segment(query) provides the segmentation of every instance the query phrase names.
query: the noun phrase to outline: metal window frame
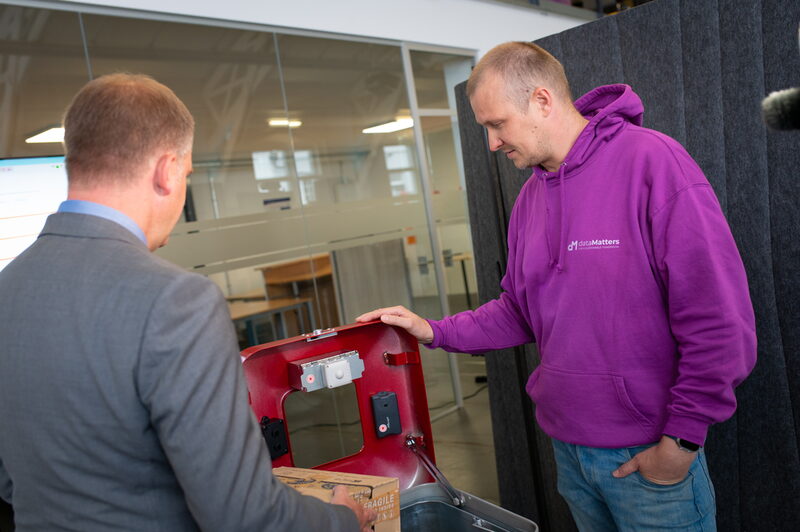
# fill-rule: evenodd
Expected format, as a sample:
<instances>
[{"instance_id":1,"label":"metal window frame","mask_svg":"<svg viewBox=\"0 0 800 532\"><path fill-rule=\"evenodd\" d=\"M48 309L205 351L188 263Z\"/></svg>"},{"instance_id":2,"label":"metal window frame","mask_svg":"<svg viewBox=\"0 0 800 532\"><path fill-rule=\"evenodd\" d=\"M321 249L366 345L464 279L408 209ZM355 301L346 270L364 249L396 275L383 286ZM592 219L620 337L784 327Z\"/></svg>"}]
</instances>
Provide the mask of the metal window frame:
<instances>
[{"instance_id":1,"label":"metal window frame","mask_svg":"<svg viewBox=\"0 0 800 532\"><path fill-rule=\"evenodd\" d=\"M455 109L420 109L418 105L411 58L412 51L448 54L475 59L478 50L410 41L375 38L340 33L298 29L262 24L250 23L179 14L172 14L118 7L101 6L68 1L60 2L48 0L4 0L3 4L32 8L77 13L81 24L81 36L91 79L91 66L82 15L98 15L134 19L190 24L258 32L268 32L274 35L289 35L329 39L360 43L393 46L400 48L410 110L414 124L413 129L425 210L433 257L434 270L439 294L439 300L443 315L450 315L445 278L444 263L433 206L431 176L426 156L421 121L421 117L440 116L455 116ZM452 353L447 353L455 405L436 414L432 419L437 419L463 407L464 403L457 357Z\"/></svg>"}]
</instances>

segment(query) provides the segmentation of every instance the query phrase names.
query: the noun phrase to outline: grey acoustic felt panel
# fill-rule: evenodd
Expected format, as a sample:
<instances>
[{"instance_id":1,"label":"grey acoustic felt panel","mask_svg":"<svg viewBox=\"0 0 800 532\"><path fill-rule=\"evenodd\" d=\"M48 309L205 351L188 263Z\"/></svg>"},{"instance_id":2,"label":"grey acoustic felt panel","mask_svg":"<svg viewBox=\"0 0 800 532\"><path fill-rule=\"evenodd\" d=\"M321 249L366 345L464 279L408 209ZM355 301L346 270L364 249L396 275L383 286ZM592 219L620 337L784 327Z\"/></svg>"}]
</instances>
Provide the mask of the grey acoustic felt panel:
<instances>
[{"instance_id":1,"label":"grey acoustic felt panel","mask_svg":"<svg viewBox=\"0 0 800 532\"><path fill-rule=\"evenodd\" d=\"M800 55L797 44L800 2L783 0L661 0L536 41L564 63L575 98L599 84L629 83L645 103L644 125L664 132L679 140L700 164L717 194L742 254L756 316L760 358L752 375L737 389L738 409L732 420L712 427L706 445L711 473L716 487L719 530L796 530L800 521L800 237L800 132L774 132L766 129L760 118L760 102L769 91L800 85ZM524 391L517 387L538 360L534 345L487 357L502 504L534 519L546 530L574 530L574 526L556 492L552 453L539 429L522 428L531 418ZM516 170L504 157L487 154L483 131L473 123L463 85L457 88L471 218L482 302L497 296L506 248L502 245L513 201L529 173ZM532 462L519 471L519 456L534 456ZM493 256L491 261L480 260L485 251ZM530 482L517 478L530 473ZM528 493L518 489L530 485Z\"/></svg>"},{"instance_id":2,"label":"grey acoustic felt panel","mask_svg":"<svg viewBox=\"0 0 800 532\"><path fill-rule=\"evenodd\" d=\"M800 364L800 229L800 137L800 133L774 132L767 130L767 155L770 199L769 203L771 251L775 301L794 419L795 434L798 448L800 448ZM797 31L798 16L785 16L783 9L785 0L764 1L763 18L764 71L765 87L767 92L800 85L800 56L792 39L777 38Z\"/></svg>"},{"instance_id":3,"label":"grey acoustic felt panel","mask_svg":"<svg viewBox=\"0 0 800 532\"><path fill-rule=\"evenodd\" d=\"M517 348L495 351L486 361L490 400L500 496L503 506L538 523L554 523L548 530L570 532L575 530L566 505L558 496L550 480L554 478L555 468L550 441L534 423L534 408L523 387L539 358L534 345ZM507 225L513 203L530 171L518 171L503 158L489 156L483 129L476 123L466 95L465 84L456 87L456 95L464 161L470 180L467 193L473 241L479 251L475 255L480 303L499 297L501 279L505 270L507 253L506 238Z\"/></svg>"},{"instance_id":4,"label":"grey acoustic felt panel","mask_svg":"<svg viewBox=\"0 0 800 532\"><path fill-rule=\"evenodd\" d=\"M481 252L475 255L476 267L481 273L477 280L481 304L495 296L505 267L506 250L505 241L506 226L502 192L496 190L498 173L496 163L485 148L486 144L482 128L476 123L470 107L466 101L465 88L462 84L456 94L465 165L471 169L474 175L480 176L471 183L468 204L471 215L472 238L482 242ZM506 496L507 507L518 513L538 516L533 455L527 451L533 444L527 433L534 422L530 410L521 400L511 401L497 394L490 394L490 407L493 418L513 419L518 421L518 429L513 439L503 438L501 433L494 432L494 444L497 457L503 456L503 466L519 471L519 475L499 475L499 489L501 494L522 494L518 497ZM519 367L519 354L516 349L497 351L495 357L487 361L487 376L490 389L519 389L521 380L525 378L524 372ZM526 449L524 453L514 452L518 448Z\"/></svg>"},{"instance_id":5,"label":"grey acoustic felt panel","mask_svg":"<svg viewBox=\"0 0 800 532\"><path fill-rule=\"evenodd\" d=\"M766 530L779 530L789 522L797 523L800 516L797 496L800 477L794 421L791 411L785 362L777 313L771 254L767 133L758 113L759 103L765 93L761 2L729 0L720 14L723 120L727 182L727 216L740 248L747 272L756 317L759 361L752 375L739 389L735 439L738 477L736 483L713 460L731 450L718 444L709 448L709 460L718 489L731 491L726 498L738 497L738 512L733 517L722 511L719 520L744 531L762 527ZM779 507L772 506L790 492L793 497ZM752 441L763 447L766 452L752 452ZM724 432L729 427L722 425L717 432ZM794 33L783 37L788 40L795 38ZM722 457L730 468L730 457ZM725 443L733 439L726 433ZM778 38L769 32L767 38Z\"/></svg>"},{"instance_id":6,"label":"grey acoustic felt panel","mask_svg":"<svg viewBox=\"0 0 800 532\"><path fill-rule=\"evenodd\" d=\"M708 0L701 2L694 0L682 0L680 4L681 34L680 41L682 52L683 94L695 94L693 98L684 98L685 140L683 144L703 169L719 198L724 212L727 202L725 160L725 148L721 91L721 53L719 43L719 23L718 4L716 0Z\"/></svg>"},{"instance_id":7,"label":"grey acoustic felt panel","mask_svg":"<svg viewBox=\"0 0 800 532\"><path fill-rule=\"evenodd\" d=\"M609 19L609 23L618 23L620 39L619 49L622 57L624 80L635 89L642 99L645 108L644 125L651 128L658 124L658 129L683 143L685 139L682 59L681 34L678 0L654 1L647 9L631 10L626 16Z\"/></svg>"},{"instance_id":8,"label":"grey acoustic felt panel","mask_svg":"<svg viewBox=\"0 0 800 532\"><path fill-rule=\"evenodd\" d=\"M619 46L620 42L617 24L587 24L574 29L575 37L566 41L562 47L561 42L561 35L553 36L552 40L558 40L559 44L557 48L550 48L544 43L538 43L561 61L564 66L574 98L577 98L597 86L614 83L623 77L623 68L621 56L615 48ZM608 60L597 65L583 60L588 50L605 50L613 52L608 55Z\"/></svg>"}]
</instances>

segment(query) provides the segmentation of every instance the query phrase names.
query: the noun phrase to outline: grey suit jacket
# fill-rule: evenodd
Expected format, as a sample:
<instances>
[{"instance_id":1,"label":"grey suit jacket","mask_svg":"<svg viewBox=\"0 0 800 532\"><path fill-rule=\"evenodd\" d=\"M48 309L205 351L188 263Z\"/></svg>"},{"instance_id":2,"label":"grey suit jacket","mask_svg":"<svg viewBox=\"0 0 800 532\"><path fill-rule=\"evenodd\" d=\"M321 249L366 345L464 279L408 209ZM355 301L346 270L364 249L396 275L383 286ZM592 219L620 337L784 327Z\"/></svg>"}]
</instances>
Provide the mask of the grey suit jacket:
<instances>
[{"instance_id":1,"label":"grey suit jacket","mask_svg":"<svg viewBox=\"0 0 800 532\"><path fill-rule=\"evenodd\" d=\"M0 273L0 495L14 506L17 530L120 530L153 531L358 530L354 512L301 495L272 477L269 456L248 401L234 331L223 296L211 281L183 270L151 254L133 234L109 220L81 214L59 213L50 216L37 241Z\"/></svg>"}]
</instances>

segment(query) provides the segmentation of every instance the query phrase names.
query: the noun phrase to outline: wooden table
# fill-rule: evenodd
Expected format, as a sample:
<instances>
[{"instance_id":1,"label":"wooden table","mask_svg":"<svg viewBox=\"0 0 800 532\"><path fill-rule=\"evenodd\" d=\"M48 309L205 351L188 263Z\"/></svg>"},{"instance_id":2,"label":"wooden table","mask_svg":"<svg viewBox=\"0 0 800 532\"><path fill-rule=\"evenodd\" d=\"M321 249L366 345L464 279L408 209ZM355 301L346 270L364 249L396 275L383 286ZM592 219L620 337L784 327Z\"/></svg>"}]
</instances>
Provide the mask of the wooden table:
<instances>
[{"instance_id":1,"label":"wooden table","mask_svg":"<svg viewBox=\"0 0 800 532\"><path fill-rule=\"evenodd\" d=\"M285 312L290 311L296 311L297 319L301 330L305 330L304 308L310 322L310 330L316 329L316 324L310 298L282 298L277 299L254 301L232 301L228 303L231 319L235 322L243 321L246 327L247 339L250 346L259 345L256 323L264 319L269 319L280 338L287 338Z\"/></svg>"},{"instance_id":2,"label":"wooden table","mask_svg":"<svg viewBox=\"0 0 800 532\"><path fill-rule=\"evenodd\" d=\"M251 291L232 295L226 296L226 300L233 302L234 301L256 301L260 300L262 301L266 299L266 297L264 289L256 289Z\"/></svg>"},{"instance_id":3,"label":"wooden table","mask_svg":"<svg viewBox=\"0 0 800 532\"><path fill-rule=\"evenodd\" d=\"M332 266L329 257L326 253L325 255L314 256L312 260L306 259L302 259L283 265L261 268L268 273L265 282L269 285L276 285L301 282L310 280L321 277L332 275Z\"/></svg>"},{"instance_id":4,"label":"wooden table","mask_svg":"<svg viewBox=\"0 0 800 532\"><path fill-rule=\"evenodd\" d=\"M337 298L333 280L333 267L329 253L324 253L258 268L262 274L266 288L266 292L269 299L292 297L299 298L310 298L316 302L312 305L315 322L324 327L334 327L340 324Z\"/></svg>"}]
</instances>

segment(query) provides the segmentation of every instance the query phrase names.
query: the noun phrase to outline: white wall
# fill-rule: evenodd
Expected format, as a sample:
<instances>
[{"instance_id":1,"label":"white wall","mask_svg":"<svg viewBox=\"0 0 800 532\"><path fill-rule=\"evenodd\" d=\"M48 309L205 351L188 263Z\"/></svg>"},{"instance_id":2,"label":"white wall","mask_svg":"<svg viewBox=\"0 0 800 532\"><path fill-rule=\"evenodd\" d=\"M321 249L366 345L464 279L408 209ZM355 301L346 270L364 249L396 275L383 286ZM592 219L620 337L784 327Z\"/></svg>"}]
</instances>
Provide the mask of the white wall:
<instances>
[{"instance_id":1,"label":"white wall","mask_svg":"<svg viewBox=\"0 0 800 532\"><path fill-rule=\"evenodd\" d=\"M477 50L479 57L498 43L514 40L532 40L568 29L587 21L577 18L485 0L231 0L218 1L173 0L84 0L78 3L165 13L334 33L457 47Z\"/></svg>"}]
</instances>

